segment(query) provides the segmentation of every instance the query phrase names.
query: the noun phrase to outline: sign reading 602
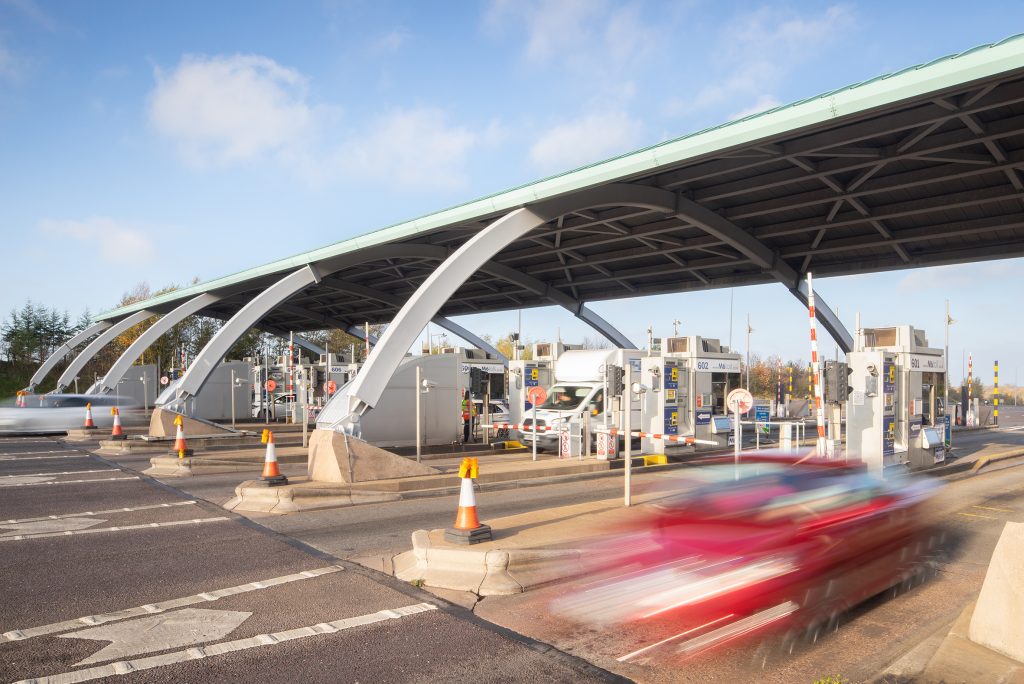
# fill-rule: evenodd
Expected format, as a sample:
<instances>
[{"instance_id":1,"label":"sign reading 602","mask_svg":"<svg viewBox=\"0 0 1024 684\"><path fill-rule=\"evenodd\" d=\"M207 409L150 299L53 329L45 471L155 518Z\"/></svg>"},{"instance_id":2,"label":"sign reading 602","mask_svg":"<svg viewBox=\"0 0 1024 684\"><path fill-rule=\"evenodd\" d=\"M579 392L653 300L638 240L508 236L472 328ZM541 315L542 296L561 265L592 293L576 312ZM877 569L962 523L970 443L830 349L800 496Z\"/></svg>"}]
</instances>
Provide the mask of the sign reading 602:
<instances>
[{"instance_id":1,"label":"sign reading 602","mask_svg":"<svg viewBox=\"0 0 1024 684\"><path fill-rule=\"evenodd\" d=\"M709 367L709 362L705 361L698 361L697 364L697 369L700 370L709 370L710 366Z\"/></svg>"}]
</instances>

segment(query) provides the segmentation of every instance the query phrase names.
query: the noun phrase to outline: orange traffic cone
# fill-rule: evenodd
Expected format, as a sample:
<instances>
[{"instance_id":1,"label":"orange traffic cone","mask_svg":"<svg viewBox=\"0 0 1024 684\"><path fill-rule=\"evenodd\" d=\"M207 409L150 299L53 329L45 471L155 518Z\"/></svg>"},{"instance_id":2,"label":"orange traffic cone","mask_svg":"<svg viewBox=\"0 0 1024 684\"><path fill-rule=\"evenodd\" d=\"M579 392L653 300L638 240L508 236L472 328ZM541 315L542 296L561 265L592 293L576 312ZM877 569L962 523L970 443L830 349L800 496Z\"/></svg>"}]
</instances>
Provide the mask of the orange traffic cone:
<instances>
[{"instance_id":1,"label":"orange traffic cone","mask_svg":"<svg viewBox=\"0 0 1024 684\"><path fill-rule=\"evenodd\" d=\"M177 415L174 422L176 426L176 436L174 445L171 451L171 455L180 458L193 455L193 450L187 448L183 426L183 419L181 415Z\"/></svg>"},{"instance_id":2,"label":"orange traffic cone","mask_svg":"<svg viewBox=\"0 0 1024 684\"><path fill-rule=\"evenodd\" d=\"M259 480L268 486L275 486L287 484L288 480L280 471L278 465L275 446L272 431L267 430L265 465L261 476Z\"/></svg>"},{"instance_id":3,"label":"orange traffic cone","mask_svg":"<svg viewBox=\"0 0 1024 684\"><path fill-rule=\"evenodd\" d=\"M96 425L94 423L92 415L91 407L91 403L87 403L85 420L83 428L89 430L96 429Z\"/></svg>"},{"instance_id":4,"label":"orange traffic cone","mask_svg":"<svg viewBox=\"0 0 1024 684\"><path fill-rule=\"evenodd\" d=\"M125 440L126 436L123 431L119 414L119 410L116 406L111 409L113 417L113 423L112 432L110 438L112 440Z\"/></svg>"},{"instance_id":5,"label":"orange traffic cone","mask_svg":"<svg viewBox=\"0 0 1024 684\"><path fill-rule=\"evenodd\" d=\"M446 530L445 535L445 540L459 544L473 544L492 540L491 528L487 525L480 523L477 514L473 480L478 478L478 463L476 458L464 458L459 471L461 482L459 505L456 521L453 528Z\"/></svg>"},{"instance_id":6,"label":"orange traffic cone","mask_svg":"<svg viewBox=\"0 0 1024 684\"><path fill-rule=\"evenodd\" d=\"M24 393L20 391L17 394L16 403L16 407L21 408L25 406L24 399Z\"/></svg>"}]
</instances>

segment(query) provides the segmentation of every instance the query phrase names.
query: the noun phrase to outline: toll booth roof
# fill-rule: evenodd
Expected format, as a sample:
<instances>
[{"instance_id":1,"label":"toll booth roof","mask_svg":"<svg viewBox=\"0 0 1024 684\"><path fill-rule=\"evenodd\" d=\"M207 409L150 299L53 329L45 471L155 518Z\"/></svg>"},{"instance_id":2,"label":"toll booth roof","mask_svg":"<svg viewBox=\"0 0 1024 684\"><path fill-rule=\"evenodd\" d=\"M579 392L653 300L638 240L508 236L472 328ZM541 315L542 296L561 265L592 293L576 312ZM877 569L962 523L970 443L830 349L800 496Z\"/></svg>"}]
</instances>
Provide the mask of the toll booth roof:
<instances>
[{"instance_id":1,"label":"toll booth roof","mask_svg":"<svg viewBox=\"0 0 1024 684\"><path fill-rule=\"evenodd\" d=\"M811 269L818 277L1024 256L1024 186L1018 169L1024 161L1024 37L1016 36L821 94L317 249L100 314L97 320L115 320L142 309L163 313L205 291L221 297L202 312L225 320L282 276L310 263L325 276L269 313L260 324L270 331L299 331L387 321L444 259L490 223L517 208L624 183L667 191L676 201L674 211L612 205L572 211L551 220L506 246L463 284L438 313L446 316L597 300L782 281L788 284Z\"/></svg>"}]
</instances>

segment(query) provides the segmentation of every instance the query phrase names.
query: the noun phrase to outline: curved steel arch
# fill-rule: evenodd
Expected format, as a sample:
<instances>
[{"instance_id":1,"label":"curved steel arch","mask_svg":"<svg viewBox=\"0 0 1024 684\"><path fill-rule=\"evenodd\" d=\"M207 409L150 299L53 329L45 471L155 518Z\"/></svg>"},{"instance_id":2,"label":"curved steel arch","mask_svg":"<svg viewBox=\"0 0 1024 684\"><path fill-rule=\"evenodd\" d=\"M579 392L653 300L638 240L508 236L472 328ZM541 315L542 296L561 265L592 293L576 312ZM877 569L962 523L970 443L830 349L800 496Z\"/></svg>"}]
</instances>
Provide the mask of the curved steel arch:
<instances>
[{"instance_id":1,"label":"curved steel arch","mask_svg":"<svg viewBox=\"0 0 1024 684\"><path fill-rule=\"evenodd\" d=\"M89 326L65 342L44 361L30 379L29 384L24 391L33 392L35 388L56 365L76 348L79 344L109 328L113 323L109 321L100 321Z\"/></svg>"},{"instance_id":2,"label":"curved steel arch","mask_svg":"<svg viewBox=\"0 0 1024 684\"><path fill-rule=\"evenodd\" d=\"M198 312L214 303L221 298L208 292L195 297L180 305L162 317L139 336L122 354L107 372L94 394L104 394L115 391L119 383L135 361L162 335L175 325L188 316Z\"/></svg>"},{"instance_id":3,"label":"curved steel arch","mask_svg":"<svg viewBox=\"0 0 1024 684\"><path fill-rule=\"evenodd\" d=\"M463 283L509 244L556 217L571 212L603 206L633 206L670 214L676 210L676 195L654 187L617 183L538 203L514 210L494 221L455 251L426 279L404 305L368 358L367 362L355 379L350 392L350 411L362 413L375 406L406 351L414 342L419 333Z\"/></svg>"},{"instance_id":4,"label":"curved steel arch","mask_svg":"<svg viewBox=\"0 0 1024 684\"><path fill-rule=\"evenodd\" d=\"M110 326L86 347L71 363L57 381L57 385L53 393L60 393L72 382L86 364L90 360L104 347L117 336L129 328L157 314L151 311L143 310L130 315Z\"/></svg>"}]
</instances>

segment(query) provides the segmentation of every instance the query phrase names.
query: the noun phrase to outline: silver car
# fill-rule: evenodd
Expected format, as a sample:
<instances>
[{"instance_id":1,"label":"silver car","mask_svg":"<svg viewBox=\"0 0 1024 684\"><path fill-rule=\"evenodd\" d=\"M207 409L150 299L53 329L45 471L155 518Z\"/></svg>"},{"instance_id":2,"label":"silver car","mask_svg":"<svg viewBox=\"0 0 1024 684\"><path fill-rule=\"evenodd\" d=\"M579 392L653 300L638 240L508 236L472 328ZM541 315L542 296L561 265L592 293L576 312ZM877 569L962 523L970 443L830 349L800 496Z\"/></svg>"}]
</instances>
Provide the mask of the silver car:
<instances>
[{"instance_id":1,"label":"silver car","mask_svg":"<svg viewBox=\"0 0 1024 684\"><path fill-rule=\"evenodd\" d=\"M11 402L0 407L0 434L54 434L65 433L69 429L83 427L85 420L87 404L91 404L93 422L100 431L109 431L114 423L111 408L119 407L122 425L141 424L144 420L142 407L135 404L136 400L110 395L56 394L28 395L24 397L25 406L20 407Z\"/></svg>"}]
</instances>

